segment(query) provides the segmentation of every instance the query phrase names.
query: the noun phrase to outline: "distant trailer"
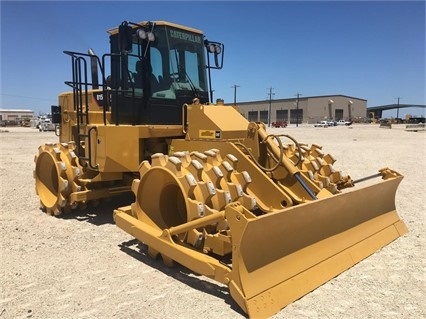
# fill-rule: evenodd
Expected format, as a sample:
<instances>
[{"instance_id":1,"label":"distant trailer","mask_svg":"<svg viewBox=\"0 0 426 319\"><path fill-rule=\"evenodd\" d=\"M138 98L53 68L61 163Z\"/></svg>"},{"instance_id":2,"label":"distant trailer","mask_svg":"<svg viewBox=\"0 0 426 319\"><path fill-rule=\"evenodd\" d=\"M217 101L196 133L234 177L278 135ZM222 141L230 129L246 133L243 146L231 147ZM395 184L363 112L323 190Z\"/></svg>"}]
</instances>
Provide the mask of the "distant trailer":
<instances>
[{"instance_id":1,"label":"distant trailer","mask_svg":"<svg viewBox=\"0 0 426 319\"><path fill-rule=\"evenodd\" d=\"M408 124L406 125L406 129L404 130L408 131L412 131L416 132L420 131L424 131L426 130L425 127L425 123L419 123L417 124Z\"/></svg>"}]
</instances>

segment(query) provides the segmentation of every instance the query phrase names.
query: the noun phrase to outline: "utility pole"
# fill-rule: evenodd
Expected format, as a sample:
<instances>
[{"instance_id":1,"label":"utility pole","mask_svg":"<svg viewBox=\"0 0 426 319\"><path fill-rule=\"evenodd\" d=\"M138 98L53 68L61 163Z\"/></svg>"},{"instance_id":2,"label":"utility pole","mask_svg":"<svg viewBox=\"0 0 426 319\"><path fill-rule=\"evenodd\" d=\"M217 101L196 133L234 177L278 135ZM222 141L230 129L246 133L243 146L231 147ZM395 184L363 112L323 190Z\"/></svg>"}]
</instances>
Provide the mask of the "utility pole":
<instances>
[{"instance_id":1,"label":"utility pole","mask_svg":"<svg viewBox=\"0 0 426 319\"><path fill-rule=\"evenodd\" d=\"M234 89L234 106L236 106L236 89L241 86L238 86L240 85L235 84L232 86L230 87Z\"/></svg>"},{"instance_id":2,"label":"utility pole","mask_svg":"<svg viewBox=\"0 0 426 319\"><path fill-rule=\"evenodd\" d=\"M397 122L398 124L399 113L400 99L403 99L401 97L397 97L397 117L396 115Z\"/></svg>"},{"instance_id":3,"label":"utility pole","mask_svg":"<svg viewBox=\"0 0 426 319\"><path fill-rule=\"evenodd\" d=\"M269 89L269 94L268 92L269 98L269 102L268 119L268 127L272 126L271 125L271 110L272 96L276 94L274 93L272 93L273 88L271 86Z\"/></svg>"},{"instance_id":4,"label":"utility pole","mask_svg":"<svg viewBox=\"0 0 426 319\"><path fill-rule=\"evenodd\" d=\"M303 94L297 93L296 96L296 127L298 127L299 117L299 97Z\"/></svg>"}]
</instances>

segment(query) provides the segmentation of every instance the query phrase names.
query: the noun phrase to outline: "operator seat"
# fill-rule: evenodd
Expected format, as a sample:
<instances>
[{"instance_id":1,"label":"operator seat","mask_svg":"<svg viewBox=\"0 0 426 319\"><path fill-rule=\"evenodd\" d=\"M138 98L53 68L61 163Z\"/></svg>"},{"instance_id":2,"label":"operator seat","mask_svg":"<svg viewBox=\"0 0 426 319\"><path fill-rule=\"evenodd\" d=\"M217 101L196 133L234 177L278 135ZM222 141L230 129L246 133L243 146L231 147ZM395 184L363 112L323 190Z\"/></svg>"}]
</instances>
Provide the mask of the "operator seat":
<instances>
[{"instance_id":1,"label":"operator seat","mask_svg":"<svg viewBox=\"0 0 426 319\"><path fill-rule=\"evenodd\" d=\"M143 78L143 62L139 60L139 61L136 62L136 72L134 76L135 87L140 88L142 88ZM152 67L150 63L148 63L148 70L150 78L151 88L152 93L157 92L159 89L159 82L155 75L152 72Z\"/></svg>"}]
</instances>

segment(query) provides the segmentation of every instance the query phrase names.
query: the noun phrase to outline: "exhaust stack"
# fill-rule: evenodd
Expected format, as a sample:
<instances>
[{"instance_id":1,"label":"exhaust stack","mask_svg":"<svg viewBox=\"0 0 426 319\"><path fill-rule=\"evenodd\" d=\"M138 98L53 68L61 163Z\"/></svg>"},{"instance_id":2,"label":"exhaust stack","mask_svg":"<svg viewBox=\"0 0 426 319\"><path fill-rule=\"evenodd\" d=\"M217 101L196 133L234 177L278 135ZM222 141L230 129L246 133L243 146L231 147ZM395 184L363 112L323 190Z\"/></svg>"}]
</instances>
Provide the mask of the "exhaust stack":
<instances>
[{"instance_id":1,"label":"exhaust stack","mask_svg":"<svg viewBox=\"0 0 426 319\"><path fill-rule=\"evenodd\" d=\"M98 73L98 69L97 58L95 53L93 49L90 48L88 51L88 54L92 57L90 58L91 62L91 67L92 85L93 89L97 89L99 88Z\"/></svg>"}]
</instances>

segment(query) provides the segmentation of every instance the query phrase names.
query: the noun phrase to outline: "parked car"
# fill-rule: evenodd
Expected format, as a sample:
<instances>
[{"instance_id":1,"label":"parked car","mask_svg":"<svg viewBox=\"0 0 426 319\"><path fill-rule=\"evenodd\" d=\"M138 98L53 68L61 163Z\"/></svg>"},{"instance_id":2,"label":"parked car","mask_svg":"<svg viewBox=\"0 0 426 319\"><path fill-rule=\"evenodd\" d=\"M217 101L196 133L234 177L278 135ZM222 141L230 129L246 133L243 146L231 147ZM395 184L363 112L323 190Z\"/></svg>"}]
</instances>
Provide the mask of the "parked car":
<instances>
[{"instance_id":1,"label":"parked car","mask_svg":"<svg viewBox=\"0 0 426 319\"><path fill-rule=\"evenodd\" d=\"M329 126L327 122L328 121L321 121L316 123L315 122L314 127L323 127L325 128Z\"/></svg>"},{"instance_id":2,"label":"parked car","mask_svg":"<svg viewBox=\"0 0 426 319\"><path fill-rule=\"evenodd\" d=\"M348 126L352 124L352 121L339 120L338 122L337 120L337 125L344 125Z\"/></svg>"},{"instance_id":3,"label":"parked car","mask_svg":"<svg viewBox=\"0 0 426 319\"><path fill-rule=\"evenodd\" d=\"M276 122L272 122L271 125L272 127L277 128L283 128L287 127L287 122L285 121L278 121Z\"/></svg>"}]
</instances>

